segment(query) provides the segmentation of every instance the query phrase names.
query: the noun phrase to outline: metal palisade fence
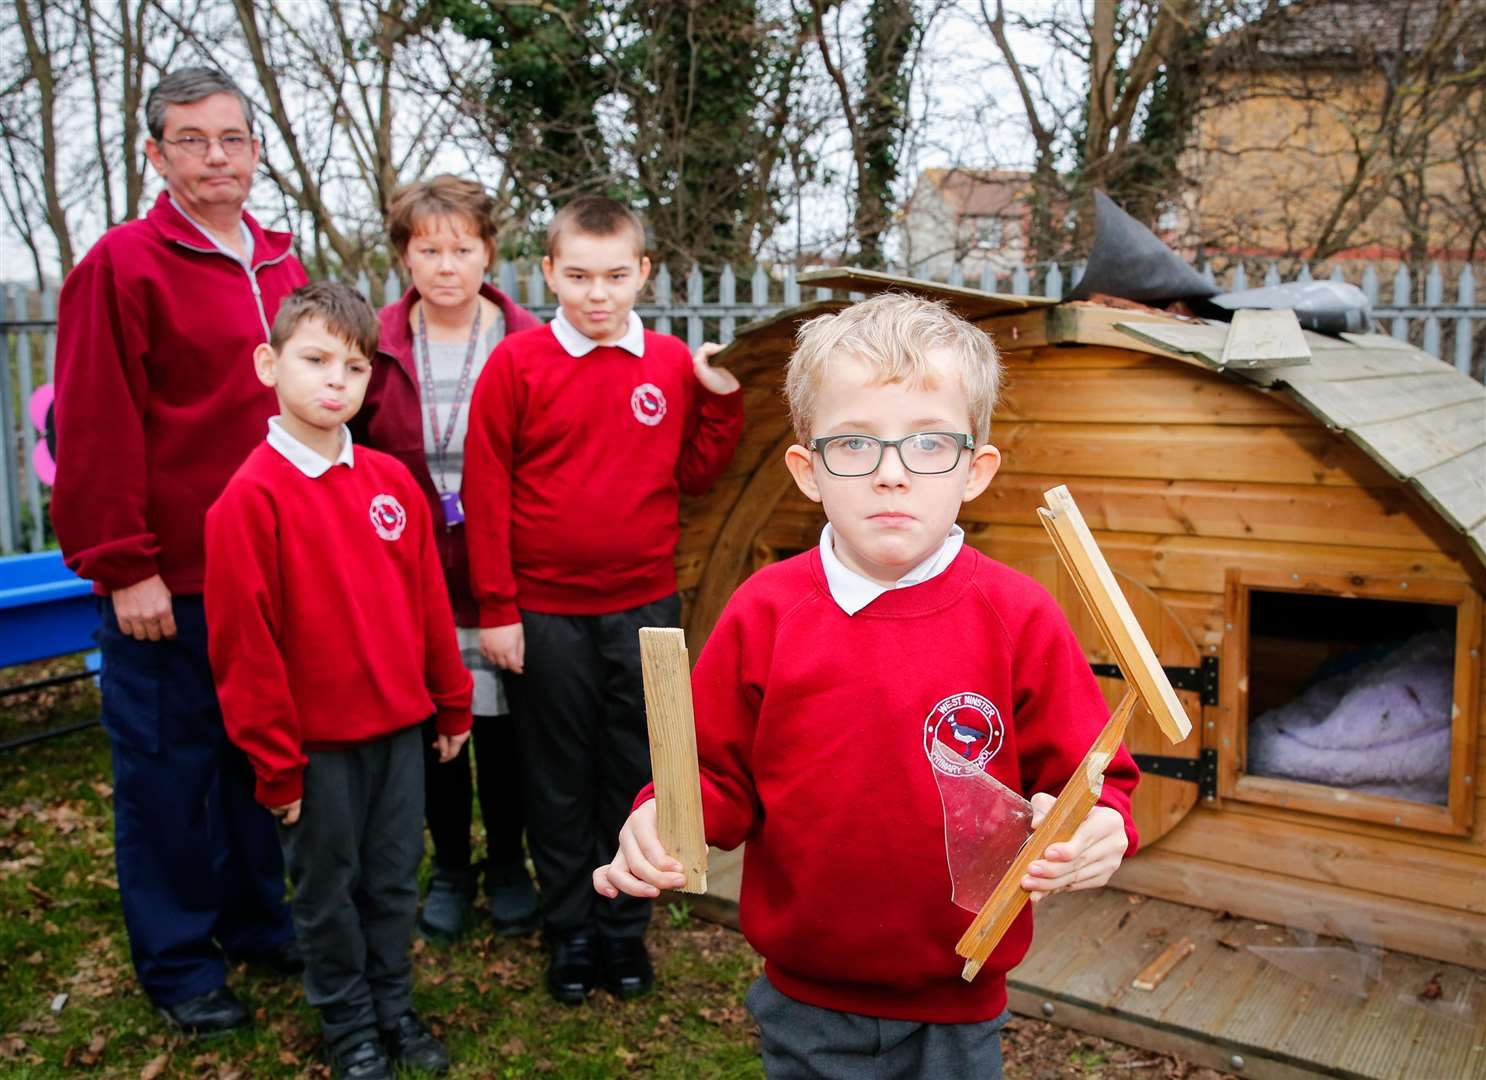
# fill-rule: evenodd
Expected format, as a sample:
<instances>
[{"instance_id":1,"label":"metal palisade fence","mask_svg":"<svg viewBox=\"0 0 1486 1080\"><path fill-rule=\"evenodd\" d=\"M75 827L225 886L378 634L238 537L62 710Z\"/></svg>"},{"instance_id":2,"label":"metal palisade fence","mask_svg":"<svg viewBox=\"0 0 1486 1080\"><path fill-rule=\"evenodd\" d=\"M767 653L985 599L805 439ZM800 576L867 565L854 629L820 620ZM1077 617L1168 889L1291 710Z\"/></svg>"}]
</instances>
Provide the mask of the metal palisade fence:
<instances>
[{"instance_id":1,"label":"metal palisade fence","mask_svg":"<svg viewBox=\"0 0 1486 1080\"><path fill-rule=\"evenodd\" d=\"M38 390L43 403L56 366L56 289L37 291L14 285L0 289L0 467L4 481L0 496L0 555L43 549L53 543L47 511L49 492L33 464L45 434L35 420L45 416L35 405ZM742 281L731 266L709 275L696 266L675 277L666 266L659 267L637 312L651 329L683 337L693 349L706 340L731 341L740 326L810 300L831 298L833 291L798 283L795 268L759 266ZM1386 286L1370 264L1350 279L1368 295L1377 331L1412 342L1478 380L1486 379L1486 305L1476 301L1474 273L1469 264L1451 270L1448 286L1446 271L1436 264L1426 270L1421 291L1407 267L1399 266ZM969 282L959 266L952 267L946 283L990 291L1061 298L1079 279L1081 264L1022 266L999 276L988 268ZM536 265L499 264L493 283L540 317L549 320L557 308ZM1206 267L1203 276L1231 292L1253 285L1241 264L1219 283ZM1262 274L1262 284L1279 284L1282 279L1276 264L1269 264ZM397 296L402 288L394 275L385 284L388 299ZM1339 266L1329 273L1330 280L1348 280ZM1311 280L1311 273L1304 269L1295 280Z\"/></svg>"}]
</instances>

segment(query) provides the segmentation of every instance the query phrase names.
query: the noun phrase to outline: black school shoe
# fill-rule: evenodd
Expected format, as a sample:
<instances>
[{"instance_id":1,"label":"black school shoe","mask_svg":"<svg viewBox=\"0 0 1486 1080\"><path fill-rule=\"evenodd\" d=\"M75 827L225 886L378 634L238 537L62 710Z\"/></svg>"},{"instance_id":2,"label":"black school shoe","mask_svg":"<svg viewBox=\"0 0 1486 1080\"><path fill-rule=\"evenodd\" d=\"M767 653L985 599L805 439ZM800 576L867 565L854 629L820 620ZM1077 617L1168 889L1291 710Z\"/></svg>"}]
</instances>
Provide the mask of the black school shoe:
<instances>
[{"instance_id":1,"label":"black school shoe","mask_svg":"<svg viewBox=\"0 0 1486 1080\"><path fill-rule=\"evenodd\" d=\"M559 1002L569 1005L580 1005L598 982L598 964L594 939L586 933L572 933L558 938L553 945L546 978L548 991Z\"/></svg>"},{"instance_id":2,"label":"black school shoe","mask_svg":"<svg viewBox=\"0 0 1486 1080\"><path fill-rule=\"evenodd\" d=\"M642 937L613 937L601 936L599 940L604 987L617 997L627 999L638 997L650 992L654 985L654 970Z\"/></svg>"},{"instance_id":3,"label":"black school shoe","mask_svg":"<svg viewBox=\"0 0 1486 1080\"><path fill-rule=\"evenodd\" d=\"M374 1035L368 1032L363 1038L358 1039L354 1036L342 1043L340 1047L329 1049L328 1055L335 1080L396 1080L393 1068L381 1043Z\"/></svg>"},{"instance_id":4,"label":"black school shoe","mask_svg":"<svg viewBox=\"0 0 1486 1080\"><path fill-rule=\"evenodd\" d=\"M223 986L186 1001L167 1006L160 1006L159 1011L168 1022L186 1035L196 1037L211 1037L250 1026L251 1018L247 1009L231 990Z\"/></svg>"},{"instance_id":5,"label":"black school shoe","mask_svg":"<svg viewBox=\"0 0 1486 1080\"><path fill-rule=\"evenodd\" d=\"M433 1034L416 1014L411 1010L398 1018L393 1027L382 1031L382 1038L392 1061L399 1065L423 1071L441 1074L450 1069L450 1059L444 1044Z\"/></svg>"}]
</instances>

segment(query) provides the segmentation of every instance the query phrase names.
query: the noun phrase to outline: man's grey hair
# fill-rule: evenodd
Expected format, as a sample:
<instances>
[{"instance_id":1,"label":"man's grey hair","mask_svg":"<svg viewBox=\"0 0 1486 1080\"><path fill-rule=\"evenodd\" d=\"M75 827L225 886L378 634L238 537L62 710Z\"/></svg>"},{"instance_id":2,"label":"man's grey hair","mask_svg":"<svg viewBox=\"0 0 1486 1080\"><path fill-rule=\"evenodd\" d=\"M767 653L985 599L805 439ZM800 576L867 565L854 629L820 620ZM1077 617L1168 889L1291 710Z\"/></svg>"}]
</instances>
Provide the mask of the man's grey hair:
<instances>
[{"instance_id":1,"label":"man's grey hair","mask_svg":"<svg viewBox=\"0 0 1486 1080\"><path fill-rule=\"evenodd\" d=\"M253 111L251 103L236 82L220 71L205 67L189 67L173 71L163 76L147 97L145 110L148 130L154 139L159 140L164 136L166 107L171 104L189 104L219 93L232 93L241 104L250 134L253 130Z\"/></svg>"}]
</instances>

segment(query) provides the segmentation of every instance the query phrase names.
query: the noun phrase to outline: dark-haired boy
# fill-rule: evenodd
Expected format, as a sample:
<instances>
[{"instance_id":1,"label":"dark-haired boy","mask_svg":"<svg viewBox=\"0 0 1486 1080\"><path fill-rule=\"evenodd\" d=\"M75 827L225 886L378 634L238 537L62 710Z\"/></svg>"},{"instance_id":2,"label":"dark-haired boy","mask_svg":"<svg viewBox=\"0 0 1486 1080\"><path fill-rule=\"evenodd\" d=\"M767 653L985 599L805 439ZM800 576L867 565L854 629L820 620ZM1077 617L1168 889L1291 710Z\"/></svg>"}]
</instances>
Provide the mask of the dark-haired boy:
<instances>
[{"instance_id":1,"label":"dark-haired boy","mask_svg":"<svg viewBox=\"0 0 1486 1080\"><path fill-rule=\"evenodd\" d=\"M632 308L650 273L642 224L633 212L613 200L589 196L564 205L550 225L544 273L560 304L553 323L504 338L493 352L475 389L466 448L464 495L473 589L480 611L482 653L517 677L508 680L524 768L528 841L542 891L544 932L553 950L547 981L550 992L565 1003L578 1004L598 982L625 998L648 991L654 977L643 942L651 901L632 897L600 898L589 887L589 868L613 844L635 791L650 775L638 653L638 627L678 625L679 611L673 555L677 541L679 495L705 493L729 462L742 431L742 396L737 379L707 362L719 347L705 344L693 357L678 339L645 330Z\"/></svg>"},{"instance_id":2,"label":"dark-haired boy","mask_svg":"<svg viewBox=\"0 0 1486 1080\"><path fill-rule=\"evenodd\" d=\"M388 454L352 446L346 423L357 411L366 392L378 335L377 315L358 292L323 281L298 289L281 304L268 342L253 353L258 378L276 391L281 413L269 421L268 438L245 461L206 516L206 602L211 661L229 737L247 754L257 776L257 798L280 819L279 837L295 892L291 910L305 960L305 998L319 1009L335 1075L370 1080L393 1076L390 1059L423 1069L447 1070L448 1054L412 1010L409 947L417 907L424 793L421 723L436 713L440 759L452 759L469 735L472 680L461 661L426 502L408 470Z\"/></svg>"}]
</instances>

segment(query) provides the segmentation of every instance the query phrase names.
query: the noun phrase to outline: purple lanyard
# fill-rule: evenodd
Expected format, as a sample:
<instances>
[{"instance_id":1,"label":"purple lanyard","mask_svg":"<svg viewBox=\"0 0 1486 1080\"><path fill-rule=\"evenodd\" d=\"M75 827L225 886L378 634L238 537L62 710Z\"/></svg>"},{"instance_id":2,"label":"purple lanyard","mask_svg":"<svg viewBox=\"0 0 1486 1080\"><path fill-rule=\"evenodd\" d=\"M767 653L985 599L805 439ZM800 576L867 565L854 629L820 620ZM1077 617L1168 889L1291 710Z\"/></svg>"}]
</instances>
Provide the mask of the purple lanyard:
<instances>
[{"instance_id":1,"label":"purple lanyard","mask_svg":"<svg viewBox=\"0 0 1486 1080\"><path fill-rule=\"evenodd\" d=\"M475 350L479 340L484 305L477 306L460 378L444 431L439 431L430 351L427 337L425 312L419 303L417 343L421 362L424 392L435 449L439 489L443 490L444 461L455 430L458 415L467 394Z\"/></svg>"}]
</instances>

